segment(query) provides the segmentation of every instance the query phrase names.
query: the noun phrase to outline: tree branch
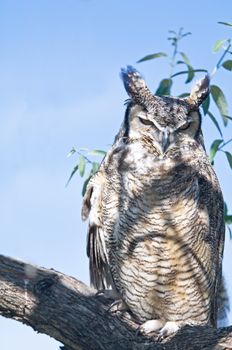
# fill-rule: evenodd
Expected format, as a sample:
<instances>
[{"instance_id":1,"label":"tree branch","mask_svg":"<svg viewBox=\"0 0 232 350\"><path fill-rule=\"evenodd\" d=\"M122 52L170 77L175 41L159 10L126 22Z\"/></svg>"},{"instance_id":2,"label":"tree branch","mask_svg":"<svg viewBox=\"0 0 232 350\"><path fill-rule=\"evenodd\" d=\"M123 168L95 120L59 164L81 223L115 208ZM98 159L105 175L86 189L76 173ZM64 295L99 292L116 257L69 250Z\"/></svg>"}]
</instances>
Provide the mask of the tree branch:
<instances>
[{"instance_id":1,"label":"tree branch","mask_svg":"<svg viewBox=\"0 0 232 350\"><path fill-rule=\"evenodd\" d=\"M109 303L104 297L95 297L95 291L74 278L65 275L52 269L47 269L30 265L18 260L0 255L0 315L17 320L32 327L35 331L44 333L63 343L69 350L122 350L126 349L141 350L146 349L165 350L213 350L232 349L232 326L216 330L209 327L194 327L186 326L175 336L163 343L157 343L150 337L135 336L135 331L138 326L133 320L128 313L122 314L113 314L108 311Z\"/></svg>"}]
</instances>

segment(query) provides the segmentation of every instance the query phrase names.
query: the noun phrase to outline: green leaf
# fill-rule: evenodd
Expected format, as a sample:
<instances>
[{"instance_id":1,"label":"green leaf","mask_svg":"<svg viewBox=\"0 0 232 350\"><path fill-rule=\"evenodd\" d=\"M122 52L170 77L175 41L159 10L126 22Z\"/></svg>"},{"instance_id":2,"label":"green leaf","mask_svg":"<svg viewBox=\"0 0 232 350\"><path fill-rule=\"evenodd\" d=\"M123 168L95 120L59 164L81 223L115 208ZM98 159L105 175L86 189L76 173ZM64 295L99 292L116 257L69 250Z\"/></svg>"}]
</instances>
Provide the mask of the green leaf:
<instances>
[{"instance_id":1,"label":"green leaf","mask_svg":"<svg viewBox=\"0 0 232 350\"><path fill-rule=\"evenodd\" d=\"M227 227L229 232L230 238L231 240L232 238L232 231L230 227L228 225Z\"/></svg>"},{"instance_id":2,"label":"green leaf","mask_svg":"<svg viewBox=\"0 0 232 350\"><path fill-rule=\"evenodd\" d=\"M97 162L93 162L92 165L91 174L94 175L98 170L100 166L101 165Z\"/></svg>"},{"instance_id":3,"label":"green leaf","mask_svg":"<svg viewBox=\"0 0 232 350\"><path fill-rule=\"evenodd\" d=\"M228 39L223 39L221 40L217 40L214 45L212 51L215 53L219 51L225 43L227 40Z\"/></svg>"},{"instance_id":4,"label":"green leaf","mask_svg":"<svg viewBox=\"0 0 232 350\"><path fill-rule=\"evenodd\" d=\"M82 196L84 196L86 192L87 186L92 176L91 173L86 179L83 184L82 191Z\"/></svg>"},{"instance_id":5,"label":"green leaf","mask_svg":"<svg viewBox=\"0 0 232 350\"><path fill-rule=\"evenodd\" d=\"M232 117L231 117L227 115L223 115L224 118L227 119L232 120Z\"/></svg>"},{"instance_id":6,"label":"green leaf","mask_svg":"<svg viewBox=\"0 0 232 350\"><path fill-rule=\"evenodd\" d=\"M228 115L228 105L225 96L223 92L219 87L215 85L211 85L211 94L215 103L216 104L223 119L223 122L225 126L227 125L228 121L228 119L223 116Z\"/></svg>"},{"instance_id":7,"label":"green leaf","mask_svg":"<svg viewBox=\"0 0 232 350\"><path fill-rule=\"evenodd\" d=\"M223 115L223 117L227 119L232 120L232 117L231 117L227 115Z\"/></svg>"},{"instance_id":8,"label":"green leaf","mask_svg":"<svg viewBox=\"0 0 232 350\"><path fill-rule=\"evenodd\" d=\"M79 173L82 178L85 172L86 162L84 157L82 156L84 155L80 155L79 158Z\"/></svg>"},{"instance_id":9,"label":"green leaf","mask_svg":"<svg viewBox=\"0 0 232 350\"><path fill-rule=\"evenodd\" d=\"M184 52L180 52L181 57L182 55L183 60L186 65L191 66L191 64L188 57L187 56Z\"/></svg>"},{"instance_id":10,"label":"green leaf","mask_svg":"<svg viewBox=\"0 0 232 350\"><path fill-rule=\"evenodd\" d=\"M207 97L203 102L201 106L203 110L205 116L208 112L210 103L210 96L208 95Z\"/></svg>"},{"instance_id":11,"label":"green leaf","mask_svg":"<svg viewBox=\"0 0 232 350\"><path fill-rule=\"evenodd\" d=\"M68 157L72 156L75 152L76 154L76 149L73 147L70 151L67 156Z\"/></svg>"},{"instance_id":12,"label":"green leaf","mask_svg":"<svg viewBox=\"0 0 232 350\"><path fill-rule=\"evenodd\" d=\"M176 73L171 76L171 78L172 78L179 75L185 74L189 74L189 70L185 71L181 71ZM199 72L206 72L207 74L207 70L203 69L193 69L194 73Z\"/></svg>"},{"instance_id":13,"label":"green leaf","mask_svg":"<svg viewBox=\"0 0 232 350\"><path fill-rule=\"evenodd\" d=\"M136 62L138 63L149 60L161 57L167 57L167 54L163 52L158 52L158 53L146 55L146 56Z\"/></svg>"},{"instance_id":14,"label":"green leaf","mask_svg":"<svg viewBox=\"0 0 232 350\"><path fill-rule=\"evenodd\" d=\"M232 60L227 60L221 65L227 70L232 71Z\"/></svg>"},{"instance_id":15,"label":"green leaf","mask_svg":"<svg viewBox=\"0 0 232 350\"><path fill-rule=\"evenodd\" d=\"M229 164L232 170L232 154L230 152L226 151L225 153Z\"/></svg>"},{"instance_id":16,"label":"green leaf","mask_svg":"<svg viewBox=\"0 0 232 350\"><path fill-rule=\"evenodd\" d=\"M188 76L186 81L185 82L185 83L189 83L193 79L195 74L194 71L193 67L192 67L189 59L185 53L184 52L180 52L181 57L182 55L183 61L179 61L176 63L180 64L185 63L187 65L188 71Z\"/></svg>"},{"instance_id":17,"label":"green leaf","mask_svg":"<svg viewBox=\"0 0 232 350\"><path fill-rule=\"evenodd\" d=\"M183 93L179 95L178 96L178 97L183 98L189 97L190 94L188 93Z\"/></svg>"},{"instance_id":18,"label":"green leaf","mask_svg":"<svg viewBox=\"0 0 232 350\"><path fill-rule=\"evenodd\" d=\"M82 189L82 195L83 197L86 191L87 187L87 186L90 180L94 174L98 171L100 164L97 162L93 162L92 164L92 168L89 174L89 175L84 182Z\"/></svg>"},{"instance_id":19,"label":"green leaf","mask_svg":"<svg viewBox=\"0 0 232 350\"><path fill-rule=\"evenodd\" d=\"M210 118L218 130L220 134L221 137L223 137L223 135L220 127L216 119L213 114L209 111L208 110L207 114Z\"/></svg>"},{"instance_id":20,"label":"green leaf","mask_svg":"<svg viewBox=\"0 0 232 350\"><path fill-rule=\"evenodd\" d=\"M193 34L191 32L187 32L183 34L182 37L183 39L183 37Z\"/></svg>"},{"instance_id":21,"label":"green leaf","mask_svg":"<svg viewBox=\"0 0 232 350\"><path fill-rule=\"evenodd\" d=\"M227 225L231 225L232 223L232 215L225 215L224 218L225 222Z\"/></svg>"},{"instance_id":22,"label":"green leaf","mask_svg":"<svg viewBox=\"0 0 232 350\"><path fill-rule=\"evenodd\" d=\"M231 26L232 28L232 23L228 22L223 22L219 21L218 24L226 25L227 26Z\"/></svg>"},{"instance_id":23,"label":"green leaf","mask_svg":"<svg viewBox=\"0 0 232 350\"><path fill-rule=\"evenodd\" d=\"M195 73L194 72L194 68L193 70L192 66L188 65L187 68L188 66L188 74L187 78L185 82L186 84L190 82L191 82L194 77Z\"/></svg>"},{"instance_id":24,"label":"green leaf","mask_svg":"<svg viewBox=\"0 0 232 350\"><path fill-rule=\"evenodd\" d=\"M178 34L173 30L168 30L169 33L172 33L176 35Z\"/></svg>"},{"instance_id":25,"label":"green leaf","mask_svg":"<svg viewBox=\"0 0 232 350\"><path fill-rule=\"evenodd\" d=\"M172 83L172 80L170 79L162 79L160 83L158 88L155 93L155 95L159 96L164 95L170 95Z\"/></svg>"},{"instance_id":26,"label":"green leaf","mask_svg":"<svg viewBox=\"0 0 232 350\"><path fill-rule=\"evenodd\" d=\"M173 42L172 43L171 45L175 45L176 41L177 43L177 38L175 37L168 37L167 39Z\"/></svg>"},{"instance_id":27,"label":"green leaf","mask_svg":"<svg viewBox=\"0 0 232 350\"><path fill-rule=\"evenodd\" d=\"M67 187L72 178L77 171L79 167L79 165L76 165L72 171L70 176L66 184L66 188Z\"/></svg>"},{"instance_id":28,"label":"green leaf","mask_svg":"<svg viewBox=\"0 0 232 350\"><path fill-rule=\"evenodd\" d=\"M88 153L88 154L92 155L101 156L105 156L106 155L106 151L100 150L93 150Z\"/></svg>"},{"instance_id":29,"label":"green leaf","mask_svg":"<svg viewBox=\"0 0 232 350\"><path fill-rule=\"evenodd\" d=\"M223 141L222 139L216 139L212 144L210 150L209 159L211 163L212 163L220 145Z\"/></svg>"}]
</instances>

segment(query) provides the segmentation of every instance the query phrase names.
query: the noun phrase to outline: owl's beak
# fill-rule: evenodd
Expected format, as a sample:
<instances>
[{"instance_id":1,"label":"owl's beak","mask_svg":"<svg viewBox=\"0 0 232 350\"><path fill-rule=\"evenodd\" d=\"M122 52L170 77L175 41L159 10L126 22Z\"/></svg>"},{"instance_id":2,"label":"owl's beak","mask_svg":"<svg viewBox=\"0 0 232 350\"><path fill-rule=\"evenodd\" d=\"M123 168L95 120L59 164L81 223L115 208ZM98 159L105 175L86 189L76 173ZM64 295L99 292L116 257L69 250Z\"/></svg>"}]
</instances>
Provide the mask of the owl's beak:
<instances>
[{"instance_id":1,"label":"owl's beak","mask_svg":"<svg viewBox=\"0 0 232 350\"><path fill-rule=\"evenodd\" d=\"M160 145L162 149L163 153L165 153L168 148L170 144L170 132L166 127L164 130L160 131L159 138Z\"/></svg>"}]
</instances>

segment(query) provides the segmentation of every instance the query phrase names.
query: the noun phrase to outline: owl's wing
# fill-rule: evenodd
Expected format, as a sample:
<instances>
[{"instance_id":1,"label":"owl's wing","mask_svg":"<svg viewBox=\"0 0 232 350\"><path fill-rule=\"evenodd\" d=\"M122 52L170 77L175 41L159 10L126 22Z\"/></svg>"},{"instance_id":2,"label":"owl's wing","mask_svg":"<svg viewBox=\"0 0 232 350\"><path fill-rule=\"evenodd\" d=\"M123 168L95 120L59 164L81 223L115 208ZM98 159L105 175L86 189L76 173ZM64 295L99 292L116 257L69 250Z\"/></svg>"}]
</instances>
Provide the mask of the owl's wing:
<instances>
[{"instance_id":1,"label":"owl's wing","mask_svg":"<svg viewBox=\"0 0 232 350\"><path fill-rule=\"evenodd\" d=\"M103 194L105 183L105 176L104 171L100 169L91 179L89 183L83 200L82 211L82 219L85 220L89 217L89 223L87 237L87 254L89 258L90 280L91 284L97 289L105 289L111 286L112 282L110 271L108 263L108 258L105 244L104 233L104 228L102 222L102 214Z\"/></svg>"},{"instance_id":2,"label":"owl's wing","mask_svg":"<svg viewBox=\"0 0 232 350\"><path fill-rule=\"evenodd\" d=\"M210 237L211 244L213 251L213 255L212 264L214 264L215 274L215 278L214 285L215 287L213 304L213 312L212 319L214 324L216 324L217 318L218 304L222 304L220 300L221 296L220 290L222 290L222 282L223 284L222 275L222 263L224 247L225 234L224 211L224 202L221 190L215 173L213 169L207 159L207 164L205 168L205 172L201 174L199 183L201 194L201 198L204 198L204 205L206 205L209 217L210 233Z\"/></svg>"}]
</instances>

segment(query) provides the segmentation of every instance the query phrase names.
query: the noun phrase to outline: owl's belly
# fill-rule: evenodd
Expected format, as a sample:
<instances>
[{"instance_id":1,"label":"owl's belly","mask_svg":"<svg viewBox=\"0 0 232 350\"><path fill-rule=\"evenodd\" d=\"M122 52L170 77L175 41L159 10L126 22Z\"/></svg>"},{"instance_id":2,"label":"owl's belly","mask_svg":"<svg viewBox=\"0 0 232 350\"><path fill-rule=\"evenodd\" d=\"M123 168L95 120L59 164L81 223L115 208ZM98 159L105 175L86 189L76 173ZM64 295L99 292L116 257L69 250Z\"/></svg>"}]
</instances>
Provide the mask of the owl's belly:
<instances>
[{"instance_id":1,"label":"owl's belly","mask_svg":"<svg viewBox=\"0 0 232 350\"><path fill-rule=\"evenodd\" d=\"M177 168L175 172L170 172L165 178L158 173L151 178L148 184L141 183L133 174L127 174L124 183L125 189L122 193L118 207L115 211L115 216L111 219L114 225L111 229L111 238L109 254L113 277L116 287L131 310L141 321L158 318L168 321L180 321L192 320L201 323L209 322L213 291L212 251L210 245L204 240L209 232L209 221L207 209L199 203L199 194L198 181L188 172L182 180L179 174L181 169ZM176 175L178 171L178 179Z\"/></svg>"},{"instance_id":2,"label":"owl's belly","mask_svg":"<svg viewBox=\"0 0 232 350\"><path fill-rule=\"evenodd\" d=\"M210 284L206 277L204 271L200 271L201 267L193 256L190 249L182 247L172 241L168 241L162 244L157 248L154 243L149 240L145 240L142 242L138 243L134 250L123 259L123 257L118 259L118 273L120 280L122 296L133 313L143 321L156 318L167 320L180 320L191 319L204 322L209 317L210 289Z\"/></svg>"},{"instance_id":3,"label":"owl's belly","mask_svg":"<svg viewBox=\"0 0 232 350\"><path fill-rule=\"evenodd\" d=\"M183 215L177 215L179 208L172 209L172 217L169 217L169 211L160 212L159 208L152 212L153 220L147 215L145 220L138 220L136 224L132 222L128 228L126 236L120 232L120 224L118 228L118 247L113 254L117 267L117 275L120 281L120 291L123 298L133 313L142 321L156 318L166 320L179 320L183 321L191 319L199 323L208 322L210 310L212 284L209 265L211 260L209 247L200 240L202 227L206 231L208 227L206 212L196 216L192 211ZM195 229L192 221L196 224Z\"/></svg>"}]
</instances>

